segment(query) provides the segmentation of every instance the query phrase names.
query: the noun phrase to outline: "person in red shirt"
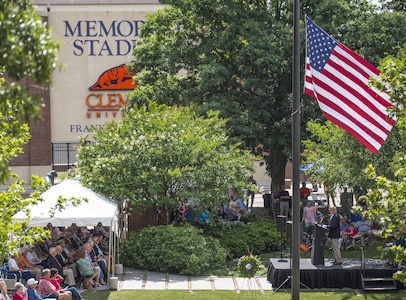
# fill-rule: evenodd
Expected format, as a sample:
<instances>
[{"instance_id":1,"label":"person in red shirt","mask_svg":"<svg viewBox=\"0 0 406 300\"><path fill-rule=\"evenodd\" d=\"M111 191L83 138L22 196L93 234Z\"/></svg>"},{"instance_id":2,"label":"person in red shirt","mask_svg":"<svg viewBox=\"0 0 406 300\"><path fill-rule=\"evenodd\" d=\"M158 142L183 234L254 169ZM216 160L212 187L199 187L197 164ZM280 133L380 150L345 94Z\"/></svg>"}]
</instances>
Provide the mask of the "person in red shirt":
<instances>
[{"instance_id":1,"label":"person in red shirt","mask_svg":"<svg viewBox=\"0 0 406 300\"><path fill-rule=\"evenodd\" d=\"M42 273L42 277L39 283L39 289L40 293L43 298L55 298L59 300L70 300L72 299L72 295L70 291L58 291L55 287L50 281L50 277L51 273L50 269L43 269Z\"/></svg>"},{"instance_id":2,"label":"person in red shirt","mask_svg":"<svg viewBox=\"0 0 406 300\"><path fill-rule=\"evenodd\" d=\"M352 244L352 248L355 248L355 244L356 240L360 238L359 230L354 227L354 225L350 225L349 229L345 230L342 234L343 242L345 242L349 240L351 240Z\"/></svg>"},{"instance_id":3,"label":"person in red shirt","mask_svg":"<svg viewBox=\"0 0 406 300\"><path fill-rule=\"evenodd\" d=\"M309 194L310 196L311 191L310 189L306 187L306 182L302 182L302 187L300 189L300 197L302 205L302 208L306 207L308 199Z\"/></svg>"},{"instance_id":4,"label":"person in red shirt","mask_svg":"<svg viewBox=\"0 0 406 300\"><path fill-rule=\"evenodd\" d=\"M14 287L14 289L13 300L27 300L26 293L26 289L25 291L24 285L18 282L17 282Z\"/></svg>"},{"instance_id":5,"label":"person in red shirt","mask_svg":"<svg viewBox=\"0 0 406 300\"><path fill-rule=\"evenodd\" d=\"M83 299L82 296L78 290L74 287L67 287L64 289L60 286L61 282L63 282L64 278L59 274L57 269L55 268L51 268L50 271L51 271L51 275L50 280L49 280L58 292L70 291L72 294L72 300L81 300Z\"/></svg>"}]
</instances>

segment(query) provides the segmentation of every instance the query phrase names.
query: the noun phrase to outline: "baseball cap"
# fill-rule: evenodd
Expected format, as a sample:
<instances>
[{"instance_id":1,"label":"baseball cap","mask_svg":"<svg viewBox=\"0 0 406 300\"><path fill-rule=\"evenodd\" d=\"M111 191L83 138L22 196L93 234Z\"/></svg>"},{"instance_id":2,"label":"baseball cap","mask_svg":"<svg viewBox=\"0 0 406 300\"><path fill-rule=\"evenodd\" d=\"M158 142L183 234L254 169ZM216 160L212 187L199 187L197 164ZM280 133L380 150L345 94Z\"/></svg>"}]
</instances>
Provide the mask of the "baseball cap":
<instances>
[{"instance_id":1,"label":"baseball cap","mask_svg":"<svg viewBox=\"0 0 406 300\"><path fill-rule=\"evenodd\" d=\"M27 285L37 284L39 282L37 281L33 278L30 278L29 280L28 278Z\"/></svg>"}]
</instances>

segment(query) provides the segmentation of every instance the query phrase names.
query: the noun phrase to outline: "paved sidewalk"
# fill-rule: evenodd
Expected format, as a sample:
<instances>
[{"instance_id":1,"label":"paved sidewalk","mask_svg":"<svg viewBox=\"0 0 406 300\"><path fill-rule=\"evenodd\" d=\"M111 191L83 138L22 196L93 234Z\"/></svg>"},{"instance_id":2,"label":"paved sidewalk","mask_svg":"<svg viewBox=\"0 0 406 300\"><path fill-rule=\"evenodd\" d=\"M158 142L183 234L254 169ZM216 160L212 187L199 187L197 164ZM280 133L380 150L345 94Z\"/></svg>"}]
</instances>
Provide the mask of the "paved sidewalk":
<instances>
[{"instance_id":1,"label":"paved sidewalk","mask_svg":"<svg viewBox=\"0 0 406 300\"><path fill-rule=\"evenodd\" d=\"M124 268L124 274L118 276L118 290L187 290L191 291L196 290L235 290L238 294L240 290L256 290L263 292L266 290L272 290L272 285L267 281L266 274L262 276L250 279L235 277L225 277L207 276L195 277L147 271L143 271L131 268Z\"/></svg>"}]
</instances>

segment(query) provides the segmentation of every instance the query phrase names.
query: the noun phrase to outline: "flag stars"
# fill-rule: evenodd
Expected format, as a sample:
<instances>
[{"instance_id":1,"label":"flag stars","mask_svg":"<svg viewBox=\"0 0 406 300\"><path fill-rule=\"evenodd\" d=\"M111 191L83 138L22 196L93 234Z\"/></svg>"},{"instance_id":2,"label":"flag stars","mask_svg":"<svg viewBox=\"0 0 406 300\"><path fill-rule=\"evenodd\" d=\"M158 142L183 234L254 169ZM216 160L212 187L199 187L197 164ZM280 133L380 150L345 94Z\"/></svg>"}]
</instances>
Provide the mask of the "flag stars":
<instances>
[{"instance_id":1,"label":"flag stars","mask_svg":"<svg viewBox=\"0 0 406 300\"><path fill-rule=\"evenodd\" d=\"M307 31L308 35L307 44L308 57L309 57L311 66L319 71L323 69L330 56L332 51L337 43L338 42L319 28L314 25L311 20L307 20Z\"/></svg>"}]
</instances>

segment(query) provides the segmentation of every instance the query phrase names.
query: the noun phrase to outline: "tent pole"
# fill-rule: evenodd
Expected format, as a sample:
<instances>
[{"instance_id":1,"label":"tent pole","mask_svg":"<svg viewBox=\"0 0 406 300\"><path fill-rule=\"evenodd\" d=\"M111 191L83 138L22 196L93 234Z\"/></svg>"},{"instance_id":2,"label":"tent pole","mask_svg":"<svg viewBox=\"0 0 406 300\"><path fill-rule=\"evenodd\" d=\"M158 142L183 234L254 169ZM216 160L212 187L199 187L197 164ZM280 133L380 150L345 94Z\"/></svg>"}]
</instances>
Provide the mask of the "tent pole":
<instances>
[{"instance_id":1,"label":"tent pole","mask_svg":"<svg viewBox=\"0 0 406 300\"><path fill-rule=\"evenodd\" d=\"M114 259L115 255L114 248L114 242L112 233L113 231L113 221L111 221L109 233L109 255L110 253L109 262L109 271L111 267L112 273L112 277L114 277ZM112 245L113 242L113 247Z\"/></svg>"}]
</instances>

